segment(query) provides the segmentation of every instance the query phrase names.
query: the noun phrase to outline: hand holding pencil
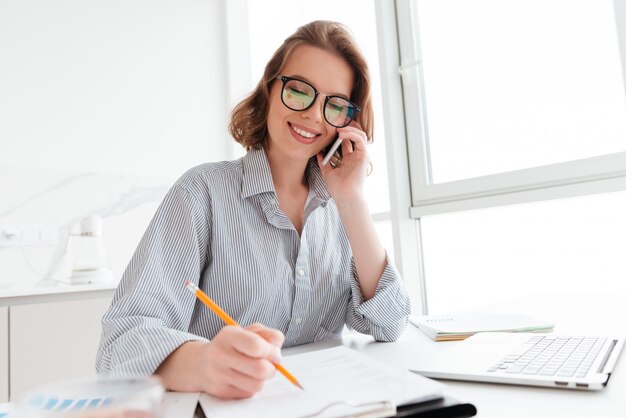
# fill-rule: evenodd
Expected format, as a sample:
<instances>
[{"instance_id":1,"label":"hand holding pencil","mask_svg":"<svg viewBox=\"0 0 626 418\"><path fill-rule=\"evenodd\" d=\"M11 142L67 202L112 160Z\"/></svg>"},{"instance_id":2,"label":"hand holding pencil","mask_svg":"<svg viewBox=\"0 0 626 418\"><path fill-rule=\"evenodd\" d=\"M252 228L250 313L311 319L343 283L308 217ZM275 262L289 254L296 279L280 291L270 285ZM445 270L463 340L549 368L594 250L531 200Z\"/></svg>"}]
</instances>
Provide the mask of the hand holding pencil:
<instances>
[{"instance_id":1,"label":"hand holding pencil","mask_svg":"<svg viewBox=\"0 0 626 418\"><path fill-rule=\"evenodd\" d=\"M267 328L260 324L253 324L244 329L253 332L270 342L278 343L278 353L275 353L270 360L274 367L292 383L302 389L302 387L295 377L280 364L280 347L285 338L279 331ZM239 328L239 324L224 311L200 289L193 283L187 281L184 286L193 293L210 309L228 325ZM242 354L246 354L246 348L239 346L239 351L244 350ZM276 333L279 333L279 341L276 341L277 337ZM250 355L258 354L260 353L249 352ZM238 332L234 329L226 332ZM223 329L216 338L224 331Z\"/></svg>"},{"instance_id":2,"label":"hand holding pencil","mask_svg":"<svg viewBox=\"0 0 626 418\"><path fill-rule=\"evenodd\" d=\"M188 341L179 346L160 364L155 373L161 380L166 389L183 392L203 392L222 399L238 399L249 398L262 389L265 382L276 374L276 364L280 364L281 358L280 349L284 341L284 335L278 330L266 327L261 324L253 324L243 328L232 325L225 325L209 342L197 341ZM209 298L192 284L187 288L200 299Z\"/></svg>"}]
</instances>

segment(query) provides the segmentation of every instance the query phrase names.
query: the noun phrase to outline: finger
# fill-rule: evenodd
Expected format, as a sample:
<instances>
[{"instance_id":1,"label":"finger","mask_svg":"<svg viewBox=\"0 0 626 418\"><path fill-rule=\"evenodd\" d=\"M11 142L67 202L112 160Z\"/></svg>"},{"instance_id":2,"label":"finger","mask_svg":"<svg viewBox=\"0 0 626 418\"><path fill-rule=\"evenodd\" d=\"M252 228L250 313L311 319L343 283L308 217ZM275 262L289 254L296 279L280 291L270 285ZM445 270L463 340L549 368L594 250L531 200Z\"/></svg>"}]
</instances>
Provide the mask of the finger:
<instances>
[{"instance_id":1,"label":"finger","mask_svg":"<svg viewBox=\"0 0 626 418\"><path fill-rule=\"evenodd\" d=\"M352 127L348 126L348 127L341 128L340 133L341 134L349 139L353 142L360 142L362 141L364 145L368 143L367 135L362 131Z\"/></svg>"},{"instance_id":2,"label":"finger","mask_svg":"<svg viewBox=\"0 0 626 418\"><path fill-rule=\"evenodd\" d=\"M353 152L353 148L352 141L347 139L350 139L346 137L344 137L344 139L341 145L343 155L345 155L349 154Z\"/></svg>"},{"instance_id":3,"label":"finger","mask_svg":"<svg viewBox=\"0 0 626 418\"><path fill-rule=\"evenodd\" d=\"M212 395L222 399L242 399L249 398L253 396L255 392L246 391L234 386L230 385L222 385L219 387L214 389L211 394Z\"/></svg>"},{"instance_id":4,"label":"finger","mask_svg":"<svg viewBox=\"0 0 626 418\"><path fill-rule=\"evenodd\" d=\"M268 379L274 375L276 368L274 365L276 355L280 350L278 347L271 345L274 351L269 358L254 358L242 353L233 347L222 348L222 355L219 356L219 362L217 366L213 371L212 376L216 381L228 382L228 377L234 370L255 379L260 380ZM212 357L217 360L217 356Z\"/></svg>"},{"instance_id":5,"label":"finger","mask_svg":"<svg viewBox=\"0 0 626 418\"><path fill-rule=\"evenodd\" d=\"M238 360L230 364L229 365L230 369L256 380L265 380L274 376L276 372L276 368L273 363L266 359L252 359L248 357L242 356Z\"/></svg>"},{"instance_id":6,"label":"finger","mask_svg":"<svg viewBox=\"0 0 626 418\"><path fill-rule=\"evenodd\" d=\"M363 137L360 135L350 141L353 142L353 148L356 150L360 151L364 151L366 150L367 142L366 138Z\"/></svg>"},{"instance_id":7,"label":"finger","mask_svg":"<svg viewBox=\"0 0 626 418\"><path fill-rule=\"evenodd\" d=\"M349 125L347 126L342 128L338 128L337 131L338 133L344 132L348 133L353 133L367 140L367 135L361 128L360 130L360 125L356 126Z\"/></svg>"},{"instance_id":8,"label":"finger","mask_svg":"<svg viewBox=\"0 0 626 418\"><path fill-rule=\"evenodd\" d=\"M267 341L276 346L281 347L285 339L284 334L279 330L267 327L259 323L256 323L249 326L245 327L245 329L252 331L259 335Z\"/></svg>"},{"instance_id":9,"label":"finger","mask_svg":"<svg viewBox=\"0 0 626 418\"><path fill-rule=\"evenodd\" d=\"M220 333L226 333L228 338L229 345L236 351L249 357L256 358L268 358L275 355L275 346L271 344L259 335L251 331L237 327L232 326L228 326L221 329Z\"/></svg>"},{"instance_id":10,"label":"finger","mask_svg":"<svg viewBox=\"0 0 626 418\"><path fill-rule=\"evenodd\" d=\"M245 328L245 329L253 332L260 336L274 346L274 348L267 358L274 363L282 363L282 357L280 349L283 343L285 338L282 332L278 330L270 328L258 323L255 323Z\"/></svg>"},{"instance_id":11,"label":"finger","mask_svg":"<svg viewBox=\"0 0 626 418\"><path fill-rule=\"evenodd\" d=\"M338 129L338 132L342 132L351 133L361 136L365 137L367 136L364 131L361 130L357 128L350 126L346 126L346 127Z\"/></svg>"},{"instance_id":12,"label":"finger","mask_svg":"<svg viewBox=\"0 0 626 418\"><path fill-rule=\"evenodd\" d=\"M252 377L246 374L240 372L236 370L231 370L227 378L227 382L228 386L230 386L250 395L260 391L263 387L266 379L260 379Z\"/></svg>"}]
</instances>

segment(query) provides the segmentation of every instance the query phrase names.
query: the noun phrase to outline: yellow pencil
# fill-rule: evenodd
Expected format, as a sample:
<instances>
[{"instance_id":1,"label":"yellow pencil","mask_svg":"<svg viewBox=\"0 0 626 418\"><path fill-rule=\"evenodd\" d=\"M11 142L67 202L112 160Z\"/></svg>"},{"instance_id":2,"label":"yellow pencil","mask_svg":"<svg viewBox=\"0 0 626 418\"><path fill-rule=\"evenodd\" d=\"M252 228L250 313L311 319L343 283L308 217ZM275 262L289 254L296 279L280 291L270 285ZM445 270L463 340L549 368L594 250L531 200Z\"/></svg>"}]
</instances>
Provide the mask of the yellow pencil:
<instances>
[{"instance_id":1,"label":"yellow pencil","mask_svg":"<svg viewBox=\"0 0 626 418\"><path fill-rule=\"evenodd\" d=\"M239 324L222 309L200 289L194 284L186 280L185 287L193 293L208 307L228 325L239 326ZM274 363L274 365L278 371L286 377L289 381L303 390L304 389L293 375L288 371L280 363Z\"/></svg>"}]
</instances>

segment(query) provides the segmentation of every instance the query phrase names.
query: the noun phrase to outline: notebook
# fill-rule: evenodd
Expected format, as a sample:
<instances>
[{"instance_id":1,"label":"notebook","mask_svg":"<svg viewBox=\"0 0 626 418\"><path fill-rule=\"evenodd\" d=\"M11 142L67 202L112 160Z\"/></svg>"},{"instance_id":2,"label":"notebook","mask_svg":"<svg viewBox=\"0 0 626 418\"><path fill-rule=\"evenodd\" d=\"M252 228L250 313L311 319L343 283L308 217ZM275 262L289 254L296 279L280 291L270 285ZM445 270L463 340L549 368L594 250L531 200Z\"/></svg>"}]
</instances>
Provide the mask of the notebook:
<instances>
[{"instance_id":1,"label":"notebook","mask_svg":"<svg viewBox=\"0 0 626 418\"><path fill-rule=\"evenodd\" d=\"M204 394L200 395L200 404L206 416L213 418L240 416L248 416L258 418L300 417L305 418L354 416L381 417L395 416L397 406L441 398L444 387L442 383L431 380L402 369L389 366L354 350L342 346L284 357L283 364L298 380L304 387L304 391L296 387L278 373L266 383L264 388L252 398L241 400L223 400Z\"/></svg>"},{"instance_id":2,"label":"notebook","mask_svg":"<svg viewBox=\"0 0 626 418\"><path fill-rule=\"evenodd\" d=\"M526 315L501 314L489 312L484 313L474 313L456 314L441 316L410 316L410 322L435 341L445 341L462 340L478 332L549 332L553 330L554 326L553 322L538 320Z\"/></svg>"},{"instance_id":3,"label":"notebook","mask_svg":"<svg viewBox=\"0 0 626 418\"><path fill-rule=\"evenodd\" d=\"M489 332L476 334L462 341L448 346L444 344L431 355L416 354L409 365L409 369L427 377L448 379L563 388L585 390L600 390L606 386L618 360L624 344L624 337L602 336L576 336L557 334L509 333L498 333Z\"/></svg>"}]
</instances>

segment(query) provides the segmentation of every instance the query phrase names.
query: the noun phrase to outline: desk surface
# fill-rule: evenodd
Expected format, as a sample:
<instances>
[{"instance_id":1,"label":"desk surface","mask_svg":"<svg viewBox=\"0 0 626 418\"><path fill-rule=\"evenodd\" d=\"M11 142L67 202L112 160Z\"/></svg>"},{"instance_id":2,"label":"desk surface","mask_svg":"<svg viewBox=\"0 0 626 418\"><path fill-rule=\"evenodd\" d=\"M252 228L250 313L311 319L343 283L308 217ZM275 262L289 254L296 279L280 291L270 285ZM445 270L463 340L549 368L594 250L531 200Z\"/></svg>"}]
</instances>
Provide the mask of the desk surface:
<instances>
[{"instance_id":1,"label":"desk surface","mask_svg":"<svg viewBox=\"0 0 626 418\"><path fill-rule=\"evenodd\" d=\"M591 392L482 383L476 383L441 380L448 385L446 394L461 401L472 402L477 408L479 417L489 418L546 417L601 417L606 418L626 416L626 354L622 353L621 357L607 387L603 391ZM555 332L576 334L605 335L626 334L622 320L626 317L626 304L623 296L616 296L563 296L526 298L491 307L499 312L508 313L525 313L541 319L553 320L556 324ZM392 365L406 368L412 357L435 350L443 344L457 344L453 342L435 342L423 334L410 324L407 331L396 343L375 343L371 337L358 334L346 334L341 343Z\"/></svg>"},{"instance_id":2,"label":"desk surface","mask_svg":"<svg viewBox=\"0 0 626 418\"><path fill-rule=\"evenodd\" d=\"M471 402L478 408L478 417L485 418L558 417L581 418L596 417L609 418L626 417L626 354L623 353L607 387L603 391L591 392L469 382L443 381L447 386L446 394L460 401ZM491 306L492 310L503 313L525 313L541 319L552 320L556 324L555 331L561 333L597 335L626 334L622 319L626 317L626 298L622 295L607 296L564 296L525 298ZM295 347L284 350L285 355L343 344L392 365L407 368L410 361L415 356L423 355L438 349L445 344L456 344L456 342L434 342L410 324L403 336L395 343L376 343L371 337L355 333L344 335L341 339Z\"/></svg>"}]
</instances>

